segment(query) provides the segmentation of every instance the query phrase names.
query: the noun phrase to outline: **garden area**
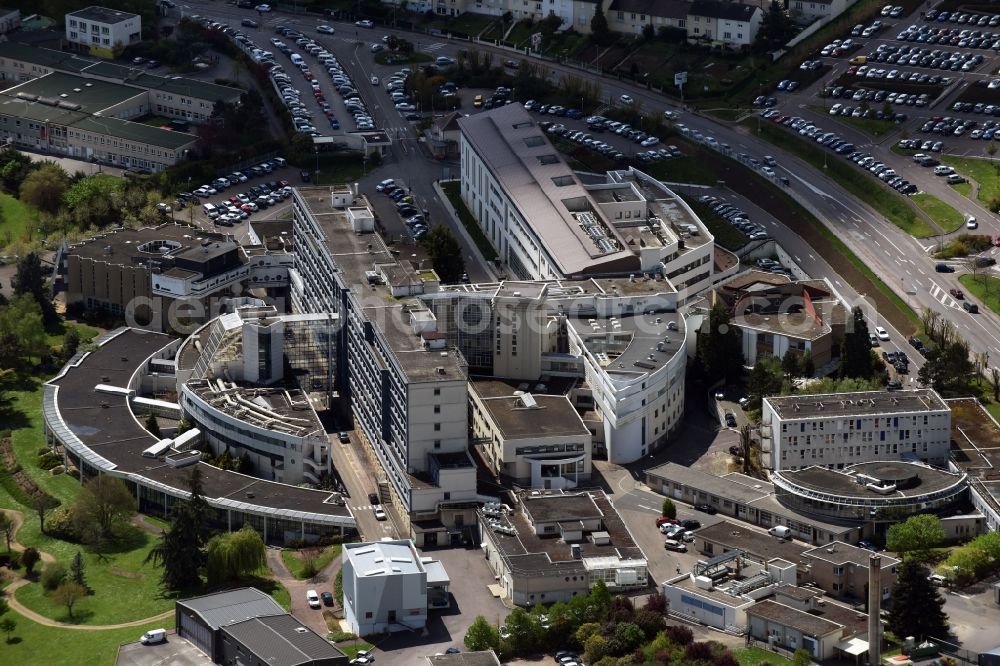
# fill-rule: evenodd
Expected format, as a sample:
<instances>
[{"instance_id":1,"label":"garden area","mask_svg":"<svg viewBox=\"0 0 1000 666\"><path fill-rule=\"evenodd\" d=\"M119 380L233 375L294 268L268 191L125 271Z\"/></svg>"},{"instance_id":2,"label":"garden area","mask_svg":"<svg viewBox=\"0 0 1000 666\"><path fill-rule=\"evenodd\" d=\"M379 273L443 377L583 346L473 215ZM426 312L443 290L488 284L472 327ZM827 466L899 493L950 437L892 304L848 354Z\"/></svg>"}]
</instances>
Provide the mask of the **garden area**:
<instances>
[{"instance_id":1,"label":"garden area","mask_svg":"<svg viewBox=\"0 0 1000 666\"><path fill-rule=\"evenodd\" d=\"M290 549L282 549L281 556L284 564L291 574L298 580L308 580L324 569L335 559L340 555L342 547L339 543L325 547L313 547L296 550Z\"/></svg>"},{"instance_id":2,"label":"garden area","mask_svg":"<svg viewBox=\"0 0 1000 666\"><path fill-rule=\"evenodd\" d=\"M991 159L962 157L942 155L941 162L952 167L960 174L978 183L977 199L984 205L995 212L1000 209L1000 162Z\"/></svg>"},{"instance_id":3,"label":"garden area","mask_svg":"<svg viewBox=\"0 0 1000 666\"><path fill-rule=\"evenodd\" d=\"M453 207L456 211L461 222L468 232L485 260L490 261L496 261L499 257L496 251L461 197L461 186L459 181L441 182L441 187Z\"/></svg>"},{"instance_id":4,"label":"garden area","mask_svg":"<svg viewBox=\"0 0 1000 666\"><path fill-rule=\"evenodd\" d=\"M1000 314L1000 278L995 277L983 274L977 275L968 274L960 276L959 280L965 289L979 300L996 314Z\"/></svg>"},{"instance_id":5,"label":"garden area","mask_svg":"<svg viewBox=\"0 0 1000 666\"><path fill-rule=\"evenodd\" d=\"M744 246L748 241L747 236L721 216L707 206L699 202L696 197L688 195L680 195L698 216L715 238L715 242L727 250L734 251Z\"/></svg>"}]
</instances>

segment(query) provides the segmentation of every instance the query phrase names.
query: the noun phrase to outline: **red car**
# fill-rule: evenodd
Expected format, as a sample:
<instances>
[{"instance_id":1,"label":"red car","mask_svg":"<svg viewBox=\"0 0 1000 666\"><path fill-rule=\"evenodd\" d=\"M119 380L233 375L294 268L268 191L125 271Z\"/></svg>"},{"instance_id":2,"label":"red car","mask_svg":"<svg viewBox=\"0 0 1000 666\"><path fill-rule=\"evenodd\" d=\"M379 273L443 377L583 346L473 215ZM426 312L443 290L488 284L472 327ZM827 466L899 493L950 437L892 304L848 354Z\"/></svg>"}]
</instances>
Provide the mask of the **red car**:
<instances>
[{"instance_id":1,"label":"red car","mask_svg":"<svg viewBox=\"0 0 1000 666\"><path fill-rule=\"evenodd\" d=\"M658 528L667 523L672 524L678 524L678 521L676 519L672 519L666 516L661 515L656 521L656 527Z\"/></svg>"},{"instance_id":2,"label":"red car","mask_svg":"<svg viewBox=\"0 0 1000 666\"><path fill-rule=\"evenodd\" d=\"M994 243L996 246L1000 247L1000 235L997 235L995 240Z\"/></svg>"},{"instance_id":3,"label":"red car","mask_svg":"<svg viewBox=\"0 0 1000 666\"><path fill-rule=\"evenodd\" d=\"M950 295L959 300L964 300L965 297L963 292L957 288L953 288L949 290Z\"/></svg>"}]
</instances>

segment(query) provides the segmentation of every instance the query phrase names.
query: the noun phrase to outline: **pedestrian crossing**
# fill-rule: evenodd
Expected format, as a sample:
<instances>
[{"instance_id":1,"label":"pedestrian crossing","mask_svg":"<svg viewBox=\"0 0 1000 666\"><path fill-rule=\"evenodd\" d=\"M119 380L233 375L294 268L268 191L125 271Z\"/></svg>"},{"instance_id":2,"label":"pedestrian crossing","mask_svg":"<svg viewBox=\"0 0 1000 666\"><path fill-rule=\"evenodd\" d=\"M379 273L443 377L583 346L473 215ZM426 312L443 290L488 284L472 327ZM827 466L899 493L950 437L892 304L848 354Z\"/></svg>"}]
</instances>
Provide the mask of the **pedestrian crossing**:
<instances>
[{"instance_id":1,"label":"pedestrian crossing","mask_svg":"<svg viewBox=\"0 0 1000 666\"><path fill-rule=\"evenodd\" d=\"M370 511L374 509L376 505L360 505L358 506L350 506L351 509L355 511Z\"/></svg>"},{"instance_id":2,"label":"pedestrian crossing","mask_svg":"<svg viewBox=\"0 0 1000 666\"><path fill-rule=\"evenodd\" d=\"M947 290L936 284L935 282L931 281L931 287L930 292L931 296L947 307L958 307L957 302L950 295Z\"/></svg>"},{"instance_id":3,"label":"pedestrian crossing","mask_svg":"<svg viewBox=\"0 0 1000 666\"><path fill-rule=\"evenodd\" d=\"M423 51L432 52L438 51L448 46L447 43L436 42L427 46L422 49Z\"/></svg>"}]
</instances>

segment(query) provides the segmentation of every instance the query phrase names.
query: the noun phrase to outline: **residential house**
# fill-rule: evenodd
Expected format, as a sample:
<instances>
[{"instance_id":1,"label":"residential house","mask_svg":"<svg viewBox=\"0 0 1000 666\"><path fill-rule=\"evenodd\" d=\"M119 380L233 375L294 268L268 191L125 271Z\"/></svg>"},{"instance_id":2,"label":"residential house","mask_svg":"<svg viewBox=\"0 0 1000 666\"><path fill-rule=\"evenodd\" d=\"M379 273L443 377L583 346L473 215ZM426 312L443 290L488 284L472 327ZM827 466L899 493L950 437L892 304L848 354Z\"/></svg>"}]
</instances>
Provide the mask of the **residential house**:
<instances>
[{"instance_id":1,"label":"residential house","mask_svg":"<svg viewBox=\"0 0 1000 666\"><path fill-rule=\"evenodd\" d=\"M738 48L750 45L755 39L763 18L763 12L759 7L739 3L716 0L696 0L691 3L687 18L687 37L690 42L701 43L729 48Z\"/></svg>"}]
</instances>

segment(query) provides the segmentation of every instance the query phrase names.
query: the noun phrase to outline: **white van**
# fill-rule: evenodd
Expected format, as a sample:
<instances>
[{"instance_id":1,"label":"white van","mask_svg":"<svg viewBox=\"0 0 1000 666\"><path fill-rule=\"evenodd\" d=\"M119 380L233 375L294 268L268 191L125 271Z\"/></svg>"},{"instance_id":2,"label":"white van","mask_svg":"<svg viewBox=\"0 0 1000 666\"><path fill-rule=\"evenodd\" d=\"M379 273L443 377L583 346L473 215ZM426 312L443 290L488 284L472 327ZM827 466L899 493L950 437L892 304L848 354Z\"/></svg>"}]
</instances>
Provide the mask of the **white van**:
<instances>
[{"instance_id":1,"label":"white van","mask_svg":"<svg viewBox=\"0 0 1000 666\"><path fill-rule=\"evenodd\" d=\"M770 528L768 531L768 534L780 538L791 538L791 530L786 526L779 526L781 525Z\"/></svg>"},{"instance_id":2,"label":"white van","mask_svg":"<svg viewBox=\"0 0 1000 666\"><path fill-rule=\"evenodd\" d=\"M148 645L157 644L166 641L167 631L161 628L162 629L155 629L145 632L142 636L140 640L143 645Z\"/></svg>"},{"instance_id":3,"label":"white van","mask_svg":"<svg viewBox=\"0 0 1000 666\"><path fill-rule=\"evenodd\" d=\"M214 219L219 216L220 212L218 208L215 204L207 203L203 205L203 211L210 219Z\"/></svg>"},{"instance_id":4,"label":"white van","mask_svg":"<svg viewBox=\"0 0 1000 666\"><path fill-rule=\"evenodd\" d=\"M296 53L293 53L289 56L292 63L298 66L304 63L302 56Z\"/></svg>"}]
</instances>

